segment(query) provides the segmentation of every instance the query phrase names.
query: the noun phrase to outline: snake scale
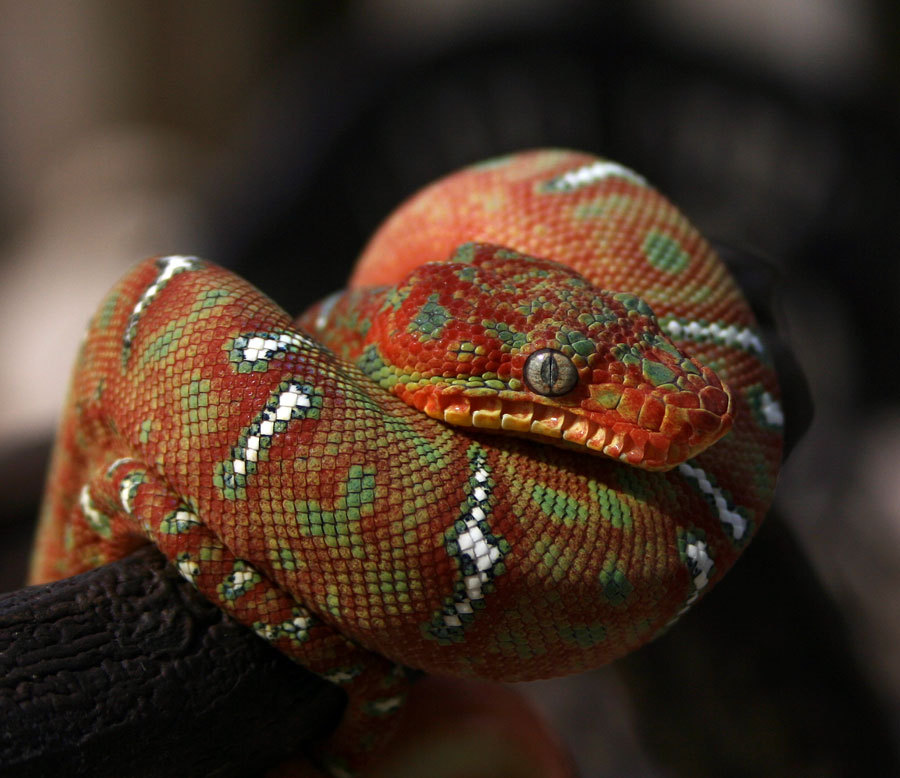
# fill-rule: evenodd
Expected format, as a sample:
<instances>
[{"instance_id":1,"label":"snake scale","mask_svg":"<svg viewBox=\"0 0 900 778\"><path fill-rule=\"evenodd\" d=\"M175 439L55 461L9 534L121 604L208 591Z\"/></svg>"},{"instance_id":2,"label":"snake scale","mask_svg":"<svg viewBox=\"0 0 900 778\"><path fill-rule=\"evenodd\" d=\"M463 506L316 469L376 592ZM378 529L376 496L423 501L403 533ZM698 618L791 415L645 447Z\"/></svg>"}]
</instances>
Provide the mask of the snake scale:
<instances>
[{"instance_id":1,"label":"snake scale","mask_svg":"<svg viewBox=\"0 0 900 778\"><path fill-rule=\"evenodd\" d=\"M776 378L749 307L713 250L678 210L636 173L614 162L571 151L541 150L495 159L451 175L415 195L387 220L364 251L347 290L315 306L296 321L240 277L196 257L170 256L145 260L116 286L92 318L77 364L53 459L32 568L33 583L70 576L124 555L150 539L204 595L290 657L347 689L349 702L342 724L318 757L335 776L357 774L389 733L415 670L509 682L578 672L612 661L661 634L728 570L759 526L770 504L780 460L783 422Z\"/></svg>"}]
</instances>

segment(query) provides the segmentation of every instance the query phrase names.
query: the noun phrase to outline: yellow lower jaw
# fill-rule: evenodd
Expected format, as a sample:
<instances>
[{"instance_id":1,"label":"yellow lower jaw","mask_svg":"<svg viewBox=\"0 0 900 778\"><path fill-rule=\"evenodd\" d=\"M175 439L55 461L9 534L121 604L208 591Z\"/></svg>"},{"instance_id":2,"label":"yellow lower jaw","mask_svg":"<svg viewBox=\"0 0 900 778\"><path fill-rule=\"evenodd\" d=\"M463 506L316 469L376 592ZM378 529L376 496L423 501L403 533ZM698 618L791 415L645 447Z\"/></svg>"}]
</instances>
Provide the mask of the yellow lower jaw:
<instances>
[{"instance_id":1,"label":"yellow lower jaw","mask_svg":"<svg viewBox=\"0 0 900 778\"><path fill-rule=\"evenodd\" d=\"M425 410L428 415L453 425L498 430L517 434L571 448L581 448L646 469L669 469L678 463L672 460L669 442L663 435L647 432L643 437L654 436L653 444L648 446L646 440L639 442L626 431L615 432L583 416L558 407L540 405L527 401L513 401L496 398L467 397L459 395L443 408L436 402L426 405Z\"/></svg>"}]
</instances>

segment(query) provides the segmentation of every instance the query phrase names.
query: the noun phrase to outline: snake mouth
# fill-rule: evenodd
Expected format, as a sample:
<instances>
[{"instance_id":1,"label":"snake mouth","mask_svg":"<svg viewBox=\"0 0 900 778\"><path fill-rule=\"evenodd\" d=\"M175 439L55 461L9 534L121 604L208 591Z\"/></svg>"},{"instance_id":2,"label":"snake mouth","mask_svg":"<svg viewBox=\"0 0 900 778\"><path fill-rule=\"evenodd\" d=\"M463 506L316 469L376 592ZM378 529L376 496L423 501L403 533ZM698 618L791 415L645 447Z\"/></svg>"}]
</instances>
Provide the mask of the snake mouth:
<instances>
[{"instance_id":1,"label":"snake mouth","mask_svg":"<svg viewBox=\"0 0 900 778\"><path fill-rule=\"evenodd\" d=\"M649 429L623 419L613 412L597 413L580 409L540 404L533 401L434 392L422 408L429 416L453 425L501 431L552 443L558 446L589 451L648 470L669 470L712 444L729 430L733 419L731 397L724 413L714 414L700 409L686 408L666 403L657 429Z\"/></svg>"}]
</instances>

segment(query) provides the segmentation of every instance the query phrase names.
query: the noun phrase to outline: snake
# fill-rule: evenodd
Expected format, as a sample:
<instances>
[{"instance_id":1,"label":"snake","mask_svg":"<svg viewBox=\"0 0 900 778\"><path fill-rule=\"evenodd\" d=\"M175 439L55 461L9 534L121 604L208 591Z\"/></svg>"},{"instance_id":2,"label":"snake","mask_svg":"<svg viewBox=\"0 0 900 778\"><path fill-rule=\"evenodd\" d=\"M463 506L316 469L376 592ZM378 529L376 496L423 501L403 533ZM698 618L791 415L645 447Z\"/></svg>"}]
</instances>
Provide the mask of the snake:
<instances>
[{"instance_id":1,"label":"snake","mask_svg":"<svg viewBox=\"0 0 900 778\"><path fill-rule=\"evenodd\" d=\"M636 171L610 160L570 150L542 149L495 158L450 174L411 197L387 218L361 254L347 287L294 318L233 272L191 255L161 256L142 261L115 286L94 314L78 356L51 463L31 568L32 583L70 577L154 543L185 578L221 609L291 658L346 690L348 702L340 727L313 757L335 777L358 775L377 755L395 725L411 684L421 672L513 682L581 672L611 662L664 633L728 571L758 529L771 503L781 456L784 421L773 364L748 303L714 250L682 213Z\"/></svg>"}]
</instances>

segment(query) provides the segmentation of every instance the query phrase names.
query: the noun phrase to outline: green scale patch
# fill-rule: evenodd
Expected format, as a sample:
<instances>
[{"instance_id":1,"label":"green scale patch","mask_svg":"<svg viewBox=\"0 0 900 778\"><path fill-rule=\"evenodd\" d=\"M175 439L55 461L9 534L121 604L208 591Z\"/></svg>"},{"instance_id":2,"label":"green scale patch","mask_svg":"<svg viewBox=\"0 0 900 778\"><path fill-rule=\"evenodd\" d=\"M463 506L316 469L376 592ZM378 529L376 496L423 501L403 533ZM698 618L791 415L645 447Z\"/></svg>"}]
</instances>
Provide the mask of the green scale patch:
<instances>
[{"instance_id":1,"label":"green scale patch","mask_svg":"<svg viewBox=\"0 0 900 778\"><path fill-rule=\"evenodd\" d=\"M690 263L690 256L676 240L656 230L650 230L643 244L643 250L648 260L652 266L662 271L673 275L680 273L687 268Z\"/></svg>"},{"instance_id":2,"label":"green scale patch","mask_svg":"<svg viewBox=\"0 0 900 778\"><path fill-rule=\"evenodd\" d=\"M146 445L150 440L150 435L154 428L154 421L151 417L141 422L139 430L139 442ZM162 427L157 422L157 424L157 431Z\"/></svg>"},{"instance_id":3,"label":"green scale patch","mask_svg":"<svg viewBox=\"0 0 900 778\"><path fill-rule=\"evenodd\" d=\"M584 524L589 515L589 507L583 503L561 491L557 491L540 483L534 483L531 492L531 498L540 508L543 512L556 522L562 523L566 526L572 526L576 523Z\"/></svg>"},{"instance_id":4,"label":"green scale patch","mask_svg":"<svg viewBox=\"0 0 900 778\"><path fill-rule=\"evenodd\" d=\"M205 289L198 293L197 297L192 307L192 312L198 314L202 311L210 310L220 306L228 304L234 300L234 292L226 289L214 289ZM209 314L205 314L196 318L201 319L208 318Z\"/></svg>"},{"instance_id":5,"label":"green scale patch","mask_svg":"<svg viewBox=\"0 0 900 778\"><path fill-rule=\"evenodd\" d=\"M357 361L357 365L364 374L384 389L390 390L399 382L409 378L404 373L385 360L382 356L376 344L370 344L365 348Z\"/></svg>"},{"instance_id":6,"label":"green scale patch","mask_svg":"<svg viewBox=\"0 0 900 778\"><path fill-rule=\"evenodd\" d=\"M270 536L267 539L268 548L267 557L272 569L293 572L304 570L308 567L307 562L292 549L287 546L282 544L279 538ZM275 520L278 525L283 523L280 519L281 515L280 512L275 514L280 518ZM291 509L294 505L287 499L286 502Z\"/></svg>"},{"instance_id":7,"label":"green scale patch","mask_svg":"<svg viewBox=\"0 0 900 778\"><path fill-rule=\"evenodd\" d=\"M587 484L590 497L590 503L579 500L560 490L556 490L538 482L533 482L530 488L531 498L546 515L554 521L568 527L578 524L583 524L598 512L613 528L630 530L632 526L632 513L630 507L617 496L614 491L591 479Z\"/></svg>"},{"instance_id":8,"label":"green scale patch","mask_svg":"<svg viewBox=\"0 0 900 778\"><path fill-rule=\"evenodd\" d=\"M576 354L586 358L597 351L598 345L595 341L589 338L582 333L567 326L562 326L555 336L561 351L569 356Z\"/></svg>"},{"instance_id":9,"label":"green scale patch","mask_svg":"<svg viewBox=\"0 0 900 778\"><path fill-rule=\"evenodd\" d=\"M557 311L559 303L554 299L550 299L545 295L538 295L534 297L523 301L514 307L514 310L523 316L530 317L540 312L545 311L553 313Z\"/></svg>"},{"instance_id":10,"label":"green scale patch","mask_svg":"<svg viewBox=\"0 0 900 778\"><path fill-rule=\"evenodd\" d=\"M443 326L452 319L447 309L438 302L441 296L437 293L433 293L408 325L408 332L418 335L421 341L435 340L440 338Z\"/></svg>"},{"instance_id":11,"label":"green scale patch","mask_svg":"<svg viewBox=\"0 0 900 778\"><path fill-rule=\"evenodd\" d=\"M167 322L161 333L151 340L146 346L139 358L139 366L141 367L161 361L175 348L184 334L185 327L188 323L188 316Z\"/></svg>"},{"instance_id":12,"label":"green scale patch","mask_svg":"<svg viewBox=\"0 0 900 778\"><path fill-rule=\"evenodd\" d=\"M614 218L619 214L628 213L634 209L634 198L627 195L604 195L593 200L576 204L571 211L572 217L577 221L587 221L599 219Z\"/></svg>"},{"instance_id":13,"label":"green scale patch","mask_svg":"<svg viewBox=\"0 0 900 778\"><path fill-rule=\"evenodd\" d=\"M95 328L102 331L108 328L120 297L120 292L112 292L106 299L97 315L94 325Z\"/></svg>"},{"instance_id":14,"label":"green scale patch","mask_svg":"<svg viewBox=\"0 0 900 778\"><path fill-rule=\"evenodd\" d=\"M631 530L632 522L631 509L625 501L619 499L614 490L597 481L588 481L588 492L591 496L591 500L599 507L601 515L616 529Z\"/></svg>"},{"instance_id":15,"label":"green scale patch","mask_svg":"<svg viewBox=\"0 0 900 778\"><path fill-rule=\"evenodd\" d=\"M589 493L592 500L598 505L601 515L610 522L611 526L617 529L631 530L633 525L632 513L628 504L617 496L615 491L596 481L590 480L588 484Z\"/></svg>"},{"instance_id":16,"label":"green scale patch","mask_svg":"<svg viewBox=\"0 0 900 778\"><path fill-rule=\"evenodd\" d=\"M477 254L478 244L473 242L469 242L460 245L454 252L449 261L469 265L471 265ZM477 273L477 269L473 267L468 267L460 270L459 272L466 272L468 277L464 278L461 274L459 277L470 281L474 273Z\"/></svg>"},{"instance_id":17,"label":"green scale patch","mask_svg":"<svg viewBox=\"0 0 900 778\"><path fill-rule=\"evenodd\" d=\"M458 374L456 378L445 376L433 376L424 378L417 374L408 373L385 360L376 344L370 344L364 350L357 363L357 367L379 386L389 391L400 382L410 389L415 389L422 385L438 383L473 390L480 390L479 394L492 395L495 391L509 389L520 389L520 384L514 379L507 381L501 381L496 374L491 372L475 375Z\"/></svg>"},{"instance_id":18,"label":"green scale patch","mask_svg":"<svg viewBox=\"0 0 900 778\"><path fill-rule=\"evenodd\" d=\"M542 574L546 574L556 582L561 582L568 579L574 567L577 572L578 559L582 556L583 549L563 542L558 542L546 534L535 541L529 555L538 559L543 567Z\"/></svg>"},{"instance_id":19,"label":"green scale patch","mask_svg":"<svg viewBox=\"0 0 900 778\"><path fill-rule=\"evenodd\" d=\"M621 303L626 310L629 317L636 316L642 316L653 317L654 313L648 304L642 298L630 293L617 293L613 295L613 299Z\"/></svg>"},{"instance_id":20,"label":"green scale patch","mask_svg":"<svg viewBox=\"0 0 900 778\"><path fill-rule=\"evenodd\" d=\"M326 509L317 500L303 500L293 503L296 520L302 535L323 538L326 545L333 548L347 547L355 558L365 558L366 554L361 527L361 518L373 515L376 495L375 467L367 465L351 465L345 482L338 487L338 495L331 509Z\"/></svg>"},{"instance_id":21,"label":"green scale patch","mask_svg":"<svg viewBox=\"0 0 900 778\"><path fill-rule=\"evenodd\" d=\"M183 439L194 440L202 435L217 432L218 406L214 403L210 403L209 396L211 385L209 380L201 377L201 370L197 369L192 372L189 382L181 385L178 391L182 411L181 415L182 427L181 432Z\"/></svg>"},{"instance_id":22,"label":"green scale patch","mask_svg":"<svg viewBox=\"0 0 900 778\"><path fill-rule=\"evenodd\" d=\"M625 574L621 560L615 560L608 558L603 563L599 578L604 596L611 605L618 606L623 606L634 589Z\"/></svg>"},{"instance_id":23,"label":"green scale patch","mask_svg":"<svg viewBox=\"0 0 900 778\"><path fill-rule=\"evenodd\" d=\"M500 341L502 345L501 349L505 352L520 349L526 345L528 341L527 333L520 332L506 323L486 319L480 323L484 328L484 334Z\"/></svg>"}]
</instances>

